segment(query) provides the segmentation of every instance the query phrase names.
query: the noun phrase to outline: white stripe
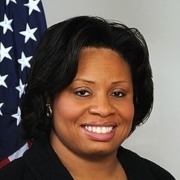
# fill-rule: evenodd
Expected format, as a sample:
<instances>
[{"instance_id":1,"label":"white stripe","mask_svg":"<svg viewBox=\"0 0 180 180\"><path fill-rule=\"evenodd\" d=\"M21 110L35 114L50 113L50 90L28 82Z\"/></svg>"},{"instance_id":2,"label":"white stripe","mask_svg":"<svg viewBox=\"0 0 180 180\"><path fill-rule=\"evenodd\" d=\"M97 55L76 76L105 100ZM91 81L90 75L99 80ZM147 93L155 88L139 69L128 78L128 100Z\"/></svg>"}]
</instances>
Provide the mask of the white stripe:
<instances>
[{"instance_id":1,"label":"white stripe","mask_svg":"<svg viewBox=\"0 0 180 180\"><path fill-rule=\"evenodd\" d=\"M29 149L28 144L27 142L24 146L23 146L18 150L14 153L8 157L9 161L12 161L22 156L24 152L28 149Z\"/></svg>"}]
</instances>

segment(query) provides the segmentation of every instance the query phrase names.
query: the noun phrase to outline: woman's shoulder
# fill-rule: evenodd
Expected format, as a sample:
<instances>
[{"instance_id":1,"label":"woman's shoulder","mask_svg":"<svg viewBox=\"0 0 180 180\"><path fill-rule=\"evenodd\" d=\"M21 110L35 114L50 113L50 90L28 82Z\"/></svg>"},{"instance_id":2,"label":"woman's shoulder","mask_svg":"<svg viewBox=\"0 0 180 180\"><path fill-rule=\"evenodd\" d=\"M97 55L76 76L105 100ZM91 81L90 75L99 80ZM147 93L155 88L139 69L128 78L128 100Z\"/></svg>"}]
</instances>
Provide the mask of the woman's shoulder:
<instances>
[{"instance_id":1,"label":"woman's shoulder","mask_svg":"<svg viewBox=\"0 0 180 180\"><path fill-rule=\"evenodd\" d=\"M135 177L143 179L143 177L147 179L148 176L148 180L175 180L175 179L169 172L159 165L154 162L151 161L138 155L138 154L130 150L121 147L118 152L118 157L124 168L127 174L132 177ZM134 178L128 178L131 179L136 179Z\"/></svg>"},{"instance_id":2,"label":"woman's shoulder","mask_svg":"<svg viewBox=\"0 0 180 180\"><path fill-rule=\"evenodd\" d=\"M41 180L47 180L45 179L55 180L59 179L59 177L63 179L72 179L70 174L60 161L50 145L49 142L34 142L31 148L26 151L21 158L15 160L10 163L6 166L4 168L0 169L0 180L36 180L34 179Z\"/></svg>"},{"instance_id":3,"label":"woman's shoulder","mask_svg":"<svg viewBox=\"0 0 180 180\"><path fill-rule=\"evenodd\" d=\"M175 179L169 172L159 165L157 164L156 163L144 158L141 159L146 163L153 175L159 179L168 180L175 180Z\"/></svg>"},{"instance_id":4,"label":"woman's shoulder","mask_svg":"<svg viewBox=\"0 0 180 180\"><path fill-rule=\"evenodd\" d=\"M24 166L24 162L22 158L18 158L20 159L17 159L13 161L1 169L0 170L0 179L3 180L11 180L9 179L17 180L21 180L23 176L24 170L25 169Z\"/></svg>"}]
</instances>

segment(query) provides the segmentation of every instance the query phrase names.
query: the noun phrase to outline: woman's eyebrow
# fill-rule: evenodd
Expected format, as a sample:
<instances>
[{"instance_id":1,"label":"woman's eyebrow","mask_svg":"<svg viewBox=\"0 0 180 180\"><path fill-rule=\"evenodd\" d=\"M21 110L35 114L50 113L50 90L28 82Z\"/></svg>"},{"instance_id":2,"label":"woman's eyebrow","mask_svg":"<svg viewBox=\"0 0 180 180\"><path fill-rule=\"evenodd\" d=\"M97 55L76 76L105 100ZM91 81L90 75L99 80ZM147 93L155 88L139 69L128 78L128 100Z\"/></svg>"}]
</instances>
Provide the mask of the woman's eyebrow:
<instances>
[{"instance_id":1,"label":"woman's eyebrow","mask_svg":"<svg viewBox=\"0 0 180 180\"><path fill-rule=\"evenodd\" d=\"M110 83L113 85L126 83L128 84L130 82L126 80L119 80L121 81L117 81Z\"/></svg>"},{"instance_id":2,"label":"woman's eyebrow","mask_svg":"<svg viewBox=\"0 0 180 180\"><path fill-rule=\"evenodd\" d=\"M93 81L81 78L77 78L79 79L75 79L74 81L80 81L92 84L95 84L95 82ZM112 85L120 84L125 83L130 83L126 80L119 80L117 81L111 82Z\"/></svg>"},{"instance_id":3,"label":"woman's eyebrow","mask_svg":"<svg viewBox=\"0 0 180 180\"><path fill-rule=\"evenodd\" d=\"M95 84L95 82L93 81L80 78L73 80L76 81L80 81L92 84Z\"/></svg>"}]
</instances>

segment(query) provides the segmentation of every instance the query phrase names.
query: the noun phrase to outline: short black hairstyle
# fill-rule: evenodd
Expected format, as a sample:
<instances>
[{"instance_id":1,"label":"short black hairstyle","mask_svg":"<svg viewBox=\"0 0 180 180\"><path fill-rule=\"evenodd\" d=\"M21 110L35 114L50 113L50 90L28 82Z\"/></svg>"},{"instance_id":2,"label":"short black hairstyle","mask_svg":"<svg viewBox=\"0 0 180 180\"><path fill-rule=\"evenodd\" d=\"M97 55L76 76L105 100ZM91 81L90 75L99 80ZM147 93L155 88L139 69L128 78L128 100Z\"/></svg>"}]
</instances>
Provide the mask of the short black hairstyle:
<instances>
[{"instance_id":1,"label":"short black hairstyle","mask_svg":"<svg viewBox=\"0 0 180 180\"><path fill-rule=\"evenodd\" d=\"M77 72L79 57L81 50L86 47L107 48L112 50L120 54L128 64L130 68L132 76L134 95L134 101L135 113L131 132L133 132L137 126L146 121L152 111L153 101L153 84L151 67L149 61L149 55L147 45L141 33L135 28L130 28L118 21L106 20L100 17L88 16L77 16L56 24L47 29L47 30L43 35L40 41L33 58L33 62L26 92L22 106L22 122L26 136L29 139L36 138L43 135L48 136L52 126L52 119L46 116L47 111L46 106L47 98L53 99L55 95L63 90L71 84Z\"/></svg>"}]
</instances>

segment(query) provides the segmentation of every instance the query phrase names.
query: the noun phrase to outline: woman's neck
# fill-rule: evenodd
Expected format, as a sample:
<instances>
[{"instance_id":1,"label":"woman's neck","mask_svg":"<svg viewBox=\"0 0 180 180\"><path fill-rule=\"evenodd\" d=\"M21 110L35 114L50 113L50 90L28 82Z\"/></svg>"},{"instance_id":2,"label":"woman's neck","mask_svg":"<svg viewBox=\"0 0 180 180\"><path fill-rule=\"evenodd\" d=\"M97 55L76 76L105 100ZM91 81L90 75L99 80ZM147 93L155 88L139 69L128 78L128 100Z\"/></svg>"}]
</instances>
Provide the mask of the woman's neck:
<instances>
[{"instance_id":1,"label":"woman's neck","mask_svg":"<svg viewBox=\"0 0 180 180\"><path fill-rule=\"evenodd\" d=\"M119 179L123 180L127 180L127 178L124 170L116 156L117 152L114 152L108 155L103 156L99 154L100 155L90 155L90 154L86 156L79 155L71 151L60 142L59 141L57 146L56 142L52 138L51 140L51 144L54 150L58 156L63 165L65 166L73 178L75 180L85 180L83 179L90 180L97 180L101 179L106 180L110 180L108 179L115 180Z\"/></svg>"},{"instance_id":2,"label":"woman's neck","mask_svg":"<svg viewBox=\"0 0 180 180\"><path fill-rule=\"evenodd\" d=\"M66 160L66 167L69 171L74 179L77 180L85 180L83 179L90 180L97 180L101 179L106 180L112 179L110 180L118 180L116 179L126 180L127 178L123 168L122 167L118 160L116 159L117 160L109 161L111 162L105 160L99 161L93 161L95 162L85 160L84 162L83 160L76 162L67 162ZM74 163L76 164L73 164Z\"/></svg>"}]
</instances>

